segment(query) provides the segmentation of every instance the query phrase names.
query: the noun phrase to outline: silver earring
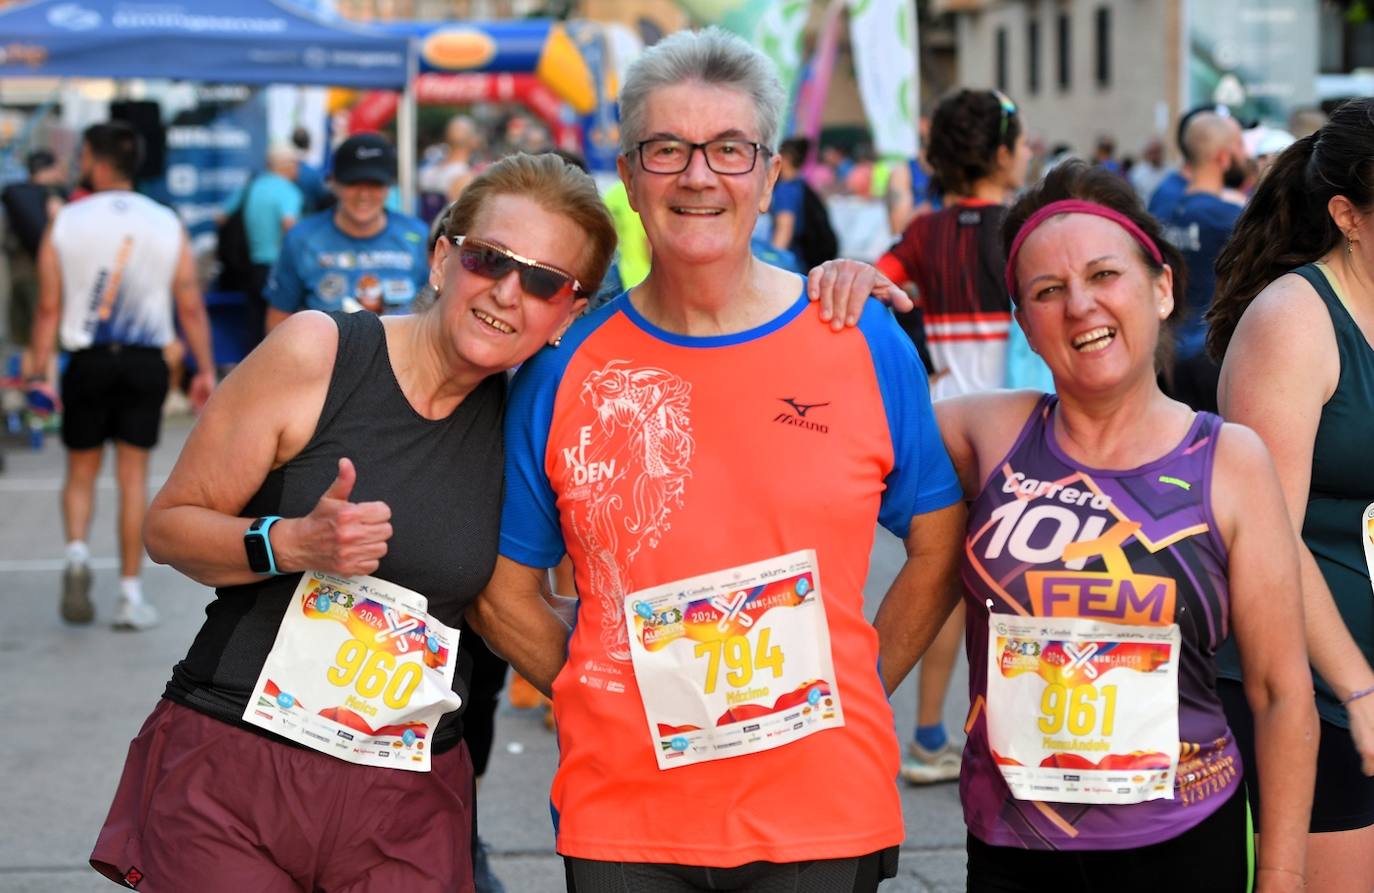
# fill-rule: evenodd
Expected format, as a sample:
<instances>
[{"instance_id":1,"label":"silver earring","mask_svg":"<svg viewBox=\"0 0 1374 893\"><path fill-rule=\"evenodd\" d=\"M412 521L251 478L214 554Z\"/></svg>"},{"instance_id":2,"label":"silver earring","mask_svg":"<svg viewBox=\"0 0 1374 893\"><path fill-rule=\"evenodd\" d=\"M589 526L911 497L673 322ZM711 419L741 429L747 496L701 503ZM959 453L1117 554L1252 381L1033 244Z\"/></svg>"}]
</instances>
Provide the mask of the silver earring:
<instances>
[{"instance_id":1,"label":"silver earring","mask_svg":"<svg viewBox=\"0 0 1374 893\"><path fill-rule=\"evenodd\" d=\"M1346 239L1346 251L1347 257L1351 257L1353 254L1353 246L1354 242L1347 234Z\"/></svg>"},{"instance_id":2,"label":"silver earring","mask_svg":"<svg viewBox=\"0 0 1374 893\"><path fill-rule=\"evenodd\" d=\"M561 334L555 337L548 343L551 347L556 349L560 347L562 338Z\"/></svg>"}]
</instances>

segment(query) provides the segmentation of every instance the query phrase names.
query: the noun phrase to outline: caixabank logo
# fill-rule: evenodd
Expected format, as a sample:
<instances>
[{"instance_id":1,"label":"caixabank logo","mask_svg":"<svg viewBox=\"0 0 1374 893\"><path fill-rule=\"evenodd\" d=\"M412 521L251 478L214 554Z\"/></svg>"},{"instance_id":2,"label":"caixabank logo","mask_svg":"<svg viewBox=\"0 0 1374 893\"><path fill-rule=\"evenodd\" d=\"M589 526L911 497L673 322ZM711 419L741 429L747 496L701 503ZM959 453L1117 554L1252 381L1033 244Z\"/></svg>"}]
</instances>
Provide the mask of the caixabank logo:
<instances>
[{"instance_id":1,"label":"caixabank logo","mask_svg":"<svg viewBox=\"0 0 1374 893\"><path fill-rule=\"evenodd\" d=\"M793 397L780 397L780 401L786 404L789 408L776 414L773 419L773 423L787 425L824 434L829 434L828 426L817 418L810 417L810 413L823 407L830 406L829 402L816 402L812 403L804 402Z\"/></svg>"}]
</instances>

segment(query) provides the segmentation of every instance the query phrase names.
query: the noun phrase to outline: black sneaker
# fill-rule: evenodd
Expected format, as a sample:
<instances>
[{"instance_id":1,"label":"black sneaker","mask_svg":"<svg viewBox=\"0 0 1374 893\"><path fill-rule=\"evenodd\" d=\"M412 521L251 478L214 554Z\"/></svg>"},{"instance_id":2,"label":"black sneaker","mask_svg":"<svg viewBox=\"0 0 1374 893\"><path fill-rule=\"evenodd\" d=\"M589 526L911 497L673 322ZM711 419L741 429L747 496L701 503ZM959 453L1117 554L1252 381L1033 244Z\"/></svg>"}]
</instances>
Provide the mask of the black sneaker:
<instances>
[{"instance_id":1,"label":"black sneaker","mask_svg":"<svg viewBox=\"0 0 1374 893\"><path fill-rule=\"evenodd\" d=\"M477 893L506 893L504 885L501 881L492 871L489 863L487 846L479 836L475 844L472 861L474 878L474 886Z\"/></svg>"},{"instance_id":2,"label":"black sneaker","mask_svg":"<svg viewBox=\"0 0 1374 893\"><path fill-rule=\"evenodd\" d=\"M73 624L90 624L94 618L94 608L89 596L92 579L91 571L89 565L84 563L68 563L64 569L62 581L62 594L60 604L60 615L66 621Z\"/></svg>"}]
</instances>

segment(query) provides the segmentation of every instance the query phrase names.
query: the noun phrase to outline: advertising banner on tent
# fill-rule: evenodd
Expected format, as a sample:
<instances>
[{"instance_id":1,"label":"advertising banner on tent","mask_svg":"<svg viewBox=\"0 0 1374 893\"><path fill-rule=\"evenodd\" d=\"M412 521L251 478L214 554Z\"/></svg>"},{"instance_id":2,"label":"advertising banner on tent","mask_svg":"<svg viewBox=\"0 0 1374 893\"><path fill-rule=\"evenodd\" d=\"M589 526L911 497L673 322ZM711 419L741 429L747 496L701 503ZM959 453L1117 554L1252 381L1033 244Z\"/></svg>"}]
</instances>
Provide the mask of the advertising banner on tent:
<instances>
[{"instance_id":1,"label":"advertising banner on tent","mask_svg":"<svg viewBox=\"0 0 1374 893\"><path fill-rule=\"evenodd\" d=\"M198 255L214 248L216 216L257 171L262 169L267 147L267 102L263 91L242 87L206 87L201 89L201 102L197 107L180 113L167 129L166 200L174 207L189 231L194 252Z\"/></svg>"},{"instance_id":2,"label":"advertising banner on tent","mask_svg":"<svg viewBox=\"0 0 1374 893\"><path fill-rule=\"evenodd\" d=\"M270 0L162 0L152 3L127 0L40 0L0 11L0 77L38 76L137 77L229 83L286 83L399 88L406 82L409 41L405 36L373 30L341 20L324 21L300 9Z\"/></svg>"}]
</instances>

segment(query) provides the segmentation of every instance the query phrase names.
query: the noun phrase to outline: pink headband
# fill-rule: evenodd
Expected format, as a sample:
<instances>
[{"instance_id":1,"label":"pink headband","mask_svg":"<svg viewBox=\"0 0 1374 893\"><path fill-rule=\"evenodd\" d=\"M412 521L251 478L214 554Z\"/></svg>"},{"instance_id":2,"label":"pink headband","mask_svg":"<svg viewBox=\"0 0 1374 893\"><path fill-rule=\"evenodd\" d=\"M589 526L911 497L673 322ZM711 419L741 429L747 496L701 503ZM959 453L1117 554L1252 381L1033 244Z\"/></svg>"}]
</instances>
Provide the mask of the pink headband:
<instances>
[{"instance_id":1,"label":"pink headband","mask_svg":"<svg viewBox=\"0 0 1374 893\"><path fill-rule=\"evenodd\" d=\"M1088 214L1108 219L1126 230L1144 249L1157 264L1164 264L1163 257L1156 243L1135 223L1127 216L1113 209L1098 203L1079 199L1065 199L1048 204L1031 215L1020 228L1009 251L1005 272L1006 285L1012 301L1016 302L1015 262L1023 243L1036 228L1048 218L1059 214L1074 213Z\"/></svg>"}]
</instances>

